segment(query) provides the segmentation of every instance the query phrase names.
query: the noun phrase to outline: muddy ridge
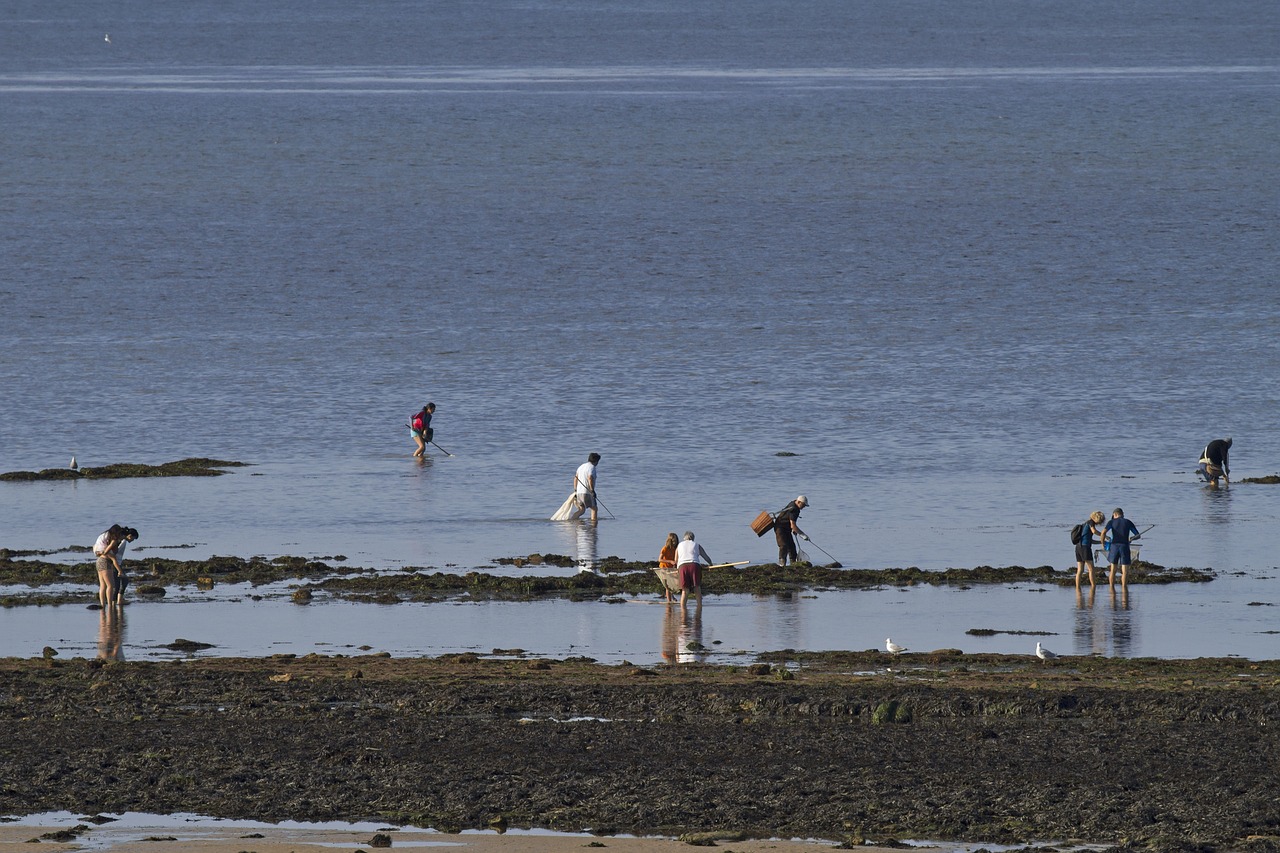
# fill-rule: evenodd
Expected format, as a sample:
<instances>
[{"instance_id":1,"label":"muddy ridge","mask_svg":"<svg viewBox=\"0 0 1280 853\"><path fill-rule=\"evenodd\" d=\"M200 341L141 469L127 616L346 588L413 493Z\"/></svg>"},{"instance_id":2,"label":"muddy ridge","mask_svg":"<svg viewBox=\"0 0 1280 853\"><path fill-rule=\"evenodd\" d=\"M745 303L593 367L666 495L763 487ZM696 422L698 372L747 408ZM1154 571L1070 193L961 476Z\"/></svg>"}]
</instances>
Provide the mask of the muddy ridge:
<instances>
[{"instance_id":1,"label":"muddy ridge","mask_svg":"<svg viewBox=\"0 0 1280 853\"><path fill-rule=\"evenodd\" d=\"M893 658L883 653L774 654L773 661L746 666L605 667L583 660L527 660L508 649L503 660L461 656L398 660L383 656L109 662L79 659L0 660L0 813L192 812L227 818L373 821L454 830L502 825L606 833L677 834L714 831L850 841L924 838L1018 844L1033 839L1078 838L1140 850L1277 850L1280 816L1275 794L1280 755L1280 662L1069 659L1046 664L1026 657L934 653Z\"/></svg>"}]
</instances>

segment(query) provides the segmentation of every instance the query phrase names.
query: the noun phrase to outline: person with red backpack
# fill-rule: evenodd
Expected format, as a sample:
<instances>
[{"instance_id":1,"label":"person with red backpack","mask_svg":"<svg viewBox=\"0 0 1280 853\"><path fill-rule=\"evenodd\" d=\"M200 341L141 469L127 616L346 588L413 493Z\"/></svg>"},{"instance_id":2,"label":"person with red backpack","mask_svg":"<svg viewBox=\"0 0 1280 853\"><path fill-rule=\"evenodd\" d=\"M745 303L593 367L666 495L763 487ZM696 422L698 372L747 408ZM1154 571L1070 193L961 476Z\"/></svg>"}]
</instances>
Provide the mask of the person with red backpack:
<instances>
[{"instance_id":1,"label":"person with red backpack","mask_svg":"<svg viewBox=\"0 0 1280 853\"><path fill-rule=\"evenodd\" d=\"M432 441L434 432L430 425L431 419L436 407L433 402L428 402L422 409L411 417L409 424L411 434L416 444L416 448L413 457L422 457L426 449L426 445Z\"/></svg>"}]
</instances>

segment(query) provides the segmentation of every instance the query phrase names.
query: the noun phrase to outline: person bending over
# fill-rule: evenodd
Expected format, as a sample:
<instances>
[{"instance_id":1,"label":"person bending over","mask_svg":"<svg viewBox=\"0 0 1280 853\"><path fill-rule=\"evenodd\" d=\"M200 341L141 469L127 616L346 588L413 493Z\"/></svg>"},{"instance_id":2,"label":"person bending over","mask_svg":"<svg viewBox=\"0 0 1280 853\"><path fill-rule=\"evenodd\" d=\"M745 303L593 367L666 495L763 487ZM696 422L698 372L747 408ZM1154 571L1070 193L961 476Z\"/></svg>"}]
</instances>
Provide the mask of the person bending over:
<instances>
[{"instance_id":1,"label":"person bending over","mask_svg":"<svg viewBox=\"0 0 1280 853\"><path fill-rule=\"evenodd\" d=\"M680 605L685 608L687 596L691 590L695 595L697 606L701 605L701 583L703 567L711 565L711 560L701 545L695 543L695 534L691 531L686 531L676 550L676 561L681 590Z\"/></svg>"},{"instance_id":2,"label":"person bending over","mask_svg":"<svg viewBox=\"0 0 1280 853\"><path fill-rule=\"evenodd\" d=\"M808 505L808 500L803 494L794 499L775 515L775 536L779 551L778 566L785 566L796 561L797 555L797 548L794 537L798 536L804 540L808 538L798 526L797 522L801 511Z\"/></svg>"},{"instance_id":3,"label":"person bending over","mask_svg":"<svg viewBox=\"0 0 1280 853\"><path fill-rule=\"evenodd\" d=\"M1225 484L1229 486L1229 451L1232 445L1232 440L1230 437L1213 440L1203 450L1196 473L1213 487L1217 487L1219 478L1223 479Z\"/></svg>"}]
</instances>

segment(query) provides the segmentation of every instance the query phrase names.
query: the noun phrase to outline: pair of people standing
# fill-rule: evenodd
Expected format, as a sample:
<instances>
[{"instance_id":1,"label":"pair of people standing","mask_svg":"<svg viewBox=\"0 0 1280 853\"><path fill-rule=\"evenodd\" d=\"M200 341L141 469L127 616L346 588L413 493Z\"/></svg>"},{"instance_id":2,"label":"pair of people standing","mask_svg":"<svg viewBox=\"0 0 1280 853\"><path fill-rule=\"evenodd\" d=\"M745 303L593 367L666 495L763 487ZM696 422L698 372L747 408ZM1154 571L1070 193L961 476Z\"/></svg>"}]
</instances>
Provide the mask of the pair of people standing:
<instances>
[{"instance_id":1,"label":"pair of people standing","mask_svg":"<svg viewBox=\"0 0 1280 853\"><path fill-rule=\"evenodd\" d=\"M93 546L99 582L99 604L104 610L110 607L120 607L123 603L123 592L127 585L127 577L123 570L124 553L127 543L135 541L140 536L136 529L115 524L99 535Z\"/></svg>"},{"instance_id":2,"label":"pair of people standing","mask_svg":"<svg viewBox=\"0 0 1280 853\"><path fill-rule=\"evenodd\" d=\"M697 605L701 605L701 588L702 570L713 563L704 548L695 542L695 533L687 530L679 541L674 532L670 533L659 555L659 569L675 569L677 574L681 606L685 607L688 594L692 591L695 597ZM664 591L668 602L672 601L672 590L664 579Z\"/></svg>"},{"instance_id":3,"label":"pair of people standing","mask_svg":"<svg viewBox=\"0 0 1280 853\"><path fill-rule=\"evenodd\" d=\"M1122 587L1127 587L1127 571L1132 559L1130 544L1132 540L1140 538L1141 534L1133 523L1124 517L1123 509L1115 508L1110 520L1103 524L1104 516L1101 511L1093 511L1082 525L1082 534L1076 546L1076 587L1080 586L1082 571L1087 567L1090 586L1095 585L1094 572L1093 547L1097 542L1094 537L1099 537L1108 554L1109 568L1108 584L1114 587L1115 571L1118 564L1121 569Z\"/></svg>"}]
</instances>

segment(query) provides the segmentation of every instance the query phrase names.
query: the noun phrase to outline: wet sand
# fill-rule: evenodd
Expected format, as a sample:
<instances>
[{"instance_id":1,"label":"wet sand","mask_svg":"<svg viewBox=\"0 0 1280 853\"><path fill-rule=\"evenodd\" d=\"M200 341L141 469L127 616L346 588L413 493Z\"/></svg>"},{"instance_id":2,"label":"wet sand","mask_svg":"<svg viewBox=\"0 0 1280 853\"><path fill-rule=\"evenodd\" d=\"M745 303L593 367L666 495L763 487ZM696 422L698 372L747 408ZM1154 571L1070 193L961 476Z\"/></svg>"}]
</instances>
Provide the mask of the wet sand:
<instances>
[{"instance_id":1,"label":"wet sand","mask_svg":"<svg viewBox=\"0 0 1280 853\"><path fill-rule=\"evenodd\" d=\"M0 814L188 813L265 821L372 821L451 832L499 827L672 837L701 832L883 844L908 838L1020 844L1033 839L1083 838L1103 844L1138 843L1157 849L1267 849L1251 836L1280 836L1280 813L1274 795L1280 746L1272 731L1280 720L1280 663L1214 659L1175 661L979 656L940 651L926 654L781 653L753 666L602 666L579 660L480 659L471 654L430 659L318 656L152 662L0 660L0 754L5 755Z\"/></svg>"}]
</instances>

